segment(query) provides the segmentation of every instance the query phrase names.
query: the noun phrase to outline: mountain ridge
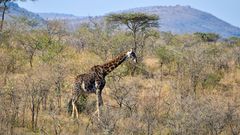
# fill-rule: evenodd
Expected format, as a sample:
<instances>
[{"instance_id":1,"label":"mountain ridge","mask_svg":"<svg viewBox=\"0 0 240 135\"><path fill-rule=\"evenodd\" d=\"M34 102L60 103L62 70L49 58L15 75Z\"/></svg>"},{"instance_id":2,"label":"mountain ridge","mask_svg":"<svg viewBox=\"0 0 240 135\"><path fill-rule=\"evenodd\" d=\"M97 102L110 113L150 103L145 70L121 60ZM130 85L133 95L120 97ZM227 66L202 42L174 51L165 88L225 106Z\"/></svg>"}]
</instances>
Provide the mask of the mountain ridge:
<instances>
[{"instance_id":1,"label":"mountain ridge","mask_svg":"<svg viewBox=\"0 0 240 135\"><path fill-rule=\"evenodd\" d=\"M60 13L50 12L52 13L36 13L44 19L47 20L51 20L58 19L56 20L69 19L81 19L85 17L77 16L72 14Z\"/></svg>"},{"instance_id":2,"label":"mountain ridge","mask_svg":"<svg viewBox=\"0 0 240 135\"><path fill-rule=\"evenodd\" d=\"M130 9L122 12L139 12L155 14L159 15L160 19L160 30L165 31L170 31L177 34L191 33L198 32L210 32L217 33L224 37L235 36L240 36L240 28L237 27L232 25L231 24L224 21L209 13L193 8L189 6L183 6L177 5L175 6L157 6L143 7Z\"/></svg>"},{"instance_id":3,"label":"mountain ridge","mask_svg":"<svg viewBox=\"0 0 240 135\"><path fill-rule=\"evenodd\" d=\"M240 37L240 28L220 19L213 15L207 12L206 12L187 6L175 5L177 6L159 6L139 7L126 10L122 10L108 13L102 16L98 16L98 20L103 20L105 16L111 13L120 13L137 12L141 12L149 14L155 14L159 15L160 19L159 24L160 22L160 26L159 30L162 31L169 32L169 31L175 34L182 34L198 32L216 33L222 36L223 37L228 37L235 36ZM86 22L86 17L77 17L73 19L71 25L77 25L77 26L82 22ZM71 21L71 18L66 20Z\"/></svg>"},{"instance_id":4,"label":"mountain ridge","mask_svg":"<svg viewBox=\"0 0 240 135\"><path fill-rule=\"evenodd\" d=\"M8 9L5 14L5 20L7 20L11 21L15 19L17 18L15 17L25 17L31 20L35 20L39 22L39 25L42 25L47 22L41 17L37 14L32 12L20 7L19 6L17 3L12 2L8 2L7 5ZM3 14L1 13L0 13L1 16Z\"/></svg>"},{"instance_id":5,"label":"mountain ridge","mask_svg":"<svg viewBox=\"0 0 240 135\"><path fill-rule=\"evenodd\" d=\"M171 32L175 34L182 34L198 32L216 33L223 37L229 37L233 36L240 37L240 27L234 26L229 23L224 21L209 13L187 6L175 5L177 6L158 6L140 7L124 10L114 12L110 12L106 14L101 16L97 16L97 21L104 21L104 16L105 16L111 13L119 13L140 12L150 14L157 14L160 18L159 22L160 24L159 31ZM20 7L14 2L10 7L10 14L12 13L18 16L21 15L29 16L36 19L41 21L54 20L54 19L61 20L65 20L68 24L70 29L76 29L80 24L84 23L89 22L88 17L81 16L81 17L70 14L60 13L35 13L28 11L25 9ZM15 12L11 12L11 10L14 11ZM17 11L19 12L17 15Z\"/></svg>"}]
</instances>

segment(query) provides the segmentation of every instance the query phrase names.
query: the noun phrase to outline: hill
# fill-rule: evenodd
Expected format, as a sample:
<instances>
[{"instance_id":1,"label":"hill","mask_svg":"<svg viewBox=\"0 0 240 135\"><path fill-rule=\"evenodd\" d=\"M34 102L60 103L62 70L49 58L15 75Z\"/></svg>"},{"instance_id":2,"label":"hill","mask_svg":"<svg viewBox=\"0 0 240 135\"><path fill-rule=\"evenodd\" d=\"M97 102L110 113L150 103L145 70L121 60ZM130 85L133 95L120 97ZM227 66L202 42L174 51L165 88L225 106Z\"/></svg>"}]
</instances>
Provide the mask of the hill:
<instances>
[{"instance_id":1,"label":"hill","mask_svg":"<svg viewBox=\"0 0 240 135\"><path fill-rule=\"evenodd\" d=\"M181 34L185 33L204 32L212 32L217 33L224 37L235 36L240 36L240 28L234 26L218 18L211 14L192 8L189 6L182 6L176 5L178 6L161 6L145 7L132 9L122 12L141 12L146 13L155 14L159 15L160 19L160 26L161 26L160 30L163 31L170 31L174 33Z\"/></svg>"},{"instance_id":2,"label":"hill","mask_svg":"<svg viewBox=\"0 0 240 135\"><path fill-rule=\"evenodd\" d=\"M10 21L20 17L25 17L29 19L29 20L33 20L37 21L40 25L43 25L46 21L41 17L37 14L29 11L25 9L18 6L18 4L12 2L8 2L10 3L7 3L8 9L6 12L5 16L5 20ZM0 15L2 14L1 12Z\"/></svg>"},{"instance_id":3,"label":"hill","mask_svg":"<svg viewBox=\"0 0 240 135\"><path fill-rule=\"evenodd\" d=\"M83 17L79 17L71 14L55 13L39 13L37 14L46 20L54 20L55 19L60 20L64 19L67 20L65 19L71 20L76 19L80 19Z\"/></svg>"},{"instance_id":4,"label":"hill","mask_svg":"<svg viewBox=\"0 0 240 135\"><path fill-rule=\"evenodd\" d=\"M224 37L226 37L235 36L240 37L240 28L239 28L228 23L218 18L211 14L192 8L189 6L183 6L178 5L174 6L158 6L144 7L131 9L122 11L114 12L115 13L120 13L125 12L123 13L134 12L140 12L150 14L154 14L159 15L160 19L159 24L160 22L160 26L159 30L167 32L170 31L173 33L178 34L190 33L199 32L210 32L217 33ZM71 15L50 13L47 17L50 19L56 18L60 19L67 20L71 26L71 27L78 26L81 22L86 22L87 18L88 17L79 17ZM97 20L99 21L104 19L104 16L100 16ZM39 14L41 17L46 18L46 15L41 13L42 14Z\"/></svg>"},{"instance_id":5,"label":"hill","mask_svg":"<svg viewBox=\"0 0 240 135\"><path fill-rule=\"evenodd\" d=\"M167 32L169 31L175 34L181 34L199 32L210 32L217 33L223 37L228 37L235 36L240 37L240 28L232 25L222 20L211 14L193 8L189 6L183 6L178 5L174 6L159 6L143 7L126 10L114 12L114 13L131 12L141 12L149 14L154 14L159 15L160 19L160 26L159 30ZM76 29L81 23L85 22L89 22L88 17L80 17L69 14L53 13L33 13L23 8L21 8L15 3L9 3L9 7L10 7L6 15L8 20L12 16L23 16L40 21L40 22L44 22L44 20L51 20L56 19L61 20L65 20L69 26L70 29ZM99 21L103 21L104 16L98 16L96 20Z\"/></svg>"}]
</instances>

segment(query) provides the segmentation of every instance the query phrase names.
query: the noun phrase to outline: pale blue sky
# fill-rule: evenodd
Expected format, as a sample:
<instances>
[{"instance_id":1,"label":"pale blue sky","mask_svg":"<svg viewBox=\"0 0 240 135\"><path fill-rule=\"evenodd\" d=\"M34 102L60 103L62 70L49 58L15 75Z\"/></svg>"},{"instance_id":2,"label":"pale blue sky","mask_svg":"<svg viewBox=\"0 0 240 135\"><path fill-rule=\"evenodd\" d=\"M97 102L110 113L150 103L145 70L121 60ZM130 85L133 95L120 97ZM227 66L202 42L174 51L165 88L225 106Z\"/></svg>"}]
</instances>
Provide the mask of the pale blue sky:
<instances>
[{"instance_id":1,"label":"pale blue sky","mask_svg":"<svg viewBox=\"0 0 240 135\"><path fill-rule=\"evenodd\" d=\"M78 16L92 16L103 15L110 12L139 7L152 6L165 6L173 5L171 6L180 5L189 5L194 8L204 11L208 12L229 23L236 26L240 27L240 0L38 0L33 2L29 1L25 2L18 2L20 6L34 12L46 12L63 13L72 14Z\"/></svg>"}]
</instances>

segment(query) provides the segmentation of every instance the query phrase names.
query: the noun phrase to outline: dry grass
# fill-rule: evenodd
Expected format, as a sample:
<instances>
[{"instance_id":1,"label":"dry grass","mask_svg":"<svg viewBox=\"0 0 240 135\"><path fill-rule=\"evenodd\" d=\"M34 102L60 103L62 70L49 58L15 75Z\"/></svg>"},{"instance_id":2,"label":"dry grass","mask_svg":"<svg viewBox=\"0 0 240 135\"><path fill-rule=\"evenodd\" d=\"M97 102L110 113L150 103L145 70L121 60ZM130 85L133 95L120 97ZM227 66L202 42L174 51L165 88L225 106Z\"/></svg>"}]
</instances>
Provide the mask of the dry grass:
<instances>
[{"instance_id":1,"label":"dry grass","mask_svg":"<svg viewBox=\"0 0 240 135\"><path fill-rule=\"evenodd\" d=\"M155 134L169 134L178 133L177 129L168 125L168 122L176 124L181 123L189 124L187 120L192 120L192 117L187 115L194 115L196 110L192 110L188 113L184 108L196 108L204 112L204 109L209 109L214 116L215 111L218 112L222 109L224 112L228 112L227 103L232 104L239 103L237 96L240 96L238 91L240 88L240 69L232 70L226 74L224 76L219 83L225 86L233 86L227 91L219 91L219 87L217 87L213 90L202 90L199 97L198 101L195 101L194 98L189 95L186 99L182 99L181 92L174 88L173 79L175 74L169 74L160 81L160 74L157 74L152 78L145 79L142 75L124 77L118 82L114 82L121 86L123 86L130 90L128 99L130 103L136 103L137 109L130 115L129 110L124 105L121 109L111 95L113 91L109 86L111 82L111 78L108 78L107 84L103 91L103 98L105 105L106 120L112 124L116 121L116 127L109 126L107 122L102 124L92 122L94 111L85 112L79 115L79 119L72 119L67 112L66 105L71 95L72 86L76 75L85 72L94 65L103 63L103 61L96 55L88 51L84 51L80 53L75 52L72 48L68 48L67 51L69 59L63 63L65 69L69 69L64 79L65 83L62 93L61 111L59 115L58 111L49 110L50 102L56 107L56 101L54 92L55 90L53 85L50 90L48 109L44 110L40 109L38 125L38 129L35 133L31 131L30 120L30 111L28 107L26 117L26 128L18 127L14 128L14 134L24 134L28 135L39 134L55 134L56 130L62 134L80 134L80 135L89 133L94 134L103 134L107 132L107 128L113 128L112 134L147 134L147 120L152 120L152 132ZM145 58L143 62L148 70L155 73L159 72L159 62L157 58L149 56ZM51 69L43 66L39 67L35 66L33 70L36 74L34 75L46 78L51 78ZM88 96L88 105L92 105L96 102L95 95L92 94ZM17 80L25 76L24 74L16 74L10 79ZM222 134L227 134L230 132L222 132ZM199 119L206 119L199 116ZM91 109L95 111L95 106ZM112 118L107 120L108 116ZM154 109L151 111L147 111L150 109Z\"/></svg>"}]
</instances>

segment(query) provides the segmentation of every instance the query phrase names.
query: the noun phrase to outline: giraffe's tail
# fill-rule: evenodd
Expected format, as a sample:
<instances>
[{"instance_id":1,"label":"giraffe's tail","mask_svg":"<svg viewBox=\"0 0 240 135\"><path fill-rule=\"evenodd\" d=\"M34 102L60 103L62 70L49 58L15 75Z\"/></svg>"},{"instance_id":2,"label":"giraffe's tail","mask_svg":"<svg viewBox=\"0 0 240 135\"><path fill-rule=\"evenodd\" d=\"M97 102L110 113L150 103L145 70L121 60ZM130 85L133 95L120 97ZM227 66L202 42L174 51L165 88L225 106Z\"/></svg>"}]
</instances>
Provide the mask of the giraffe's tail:
<instances>
[{"instance_id":1,"label":"giraffe's tail","mask_svg":"<svg viewBox=\"0 0 240 135\"><path fill-rule=\"evenodd\" d=\"M72 110L73 106L72 105L72 100L74 99L70 99L70 100L67 105L67 112L71 115L72 114Z\"/></svg>"}]
</instances>

